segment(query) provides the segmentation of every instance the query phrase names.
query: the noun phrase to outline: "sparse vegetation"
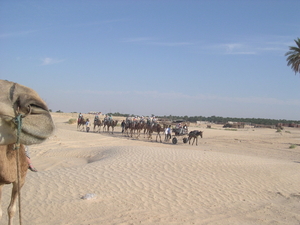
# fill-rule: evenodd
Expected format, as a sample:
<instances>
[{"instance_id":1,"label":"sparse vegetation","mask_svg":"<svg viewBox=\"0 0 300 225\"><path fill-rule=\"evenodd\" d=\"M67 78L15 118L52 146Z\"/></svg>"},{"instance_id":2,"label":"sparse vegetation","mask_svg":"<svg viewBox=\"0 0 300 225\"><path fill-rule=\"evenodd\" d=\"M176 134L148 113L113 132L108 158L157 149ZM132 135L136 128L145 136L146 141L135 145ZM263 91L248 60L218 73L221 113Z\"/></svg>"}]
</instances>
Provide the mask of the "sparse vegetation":
<instances>
[{"instance_id":1,"label":"sparse vegetation","mask_svg":"<svg viewBox=\"0 0 300 225\"><path fill-rule=\"evenodd\" d=\"M297 147L295 146L297 145L293 144L288 147L291 149L293 149Z\"/></svg>"},{"instance_id":2,"label":"sparse vegetation","mask_svg":"<svg viewBox=\"0 0 300 225\"><path fill-rule=\"evenodd\" d=\"M68 123L71 124L72 124L76 123L77 119L72 118L70 119L69 119Z\"/></svg>"}]
</instances>

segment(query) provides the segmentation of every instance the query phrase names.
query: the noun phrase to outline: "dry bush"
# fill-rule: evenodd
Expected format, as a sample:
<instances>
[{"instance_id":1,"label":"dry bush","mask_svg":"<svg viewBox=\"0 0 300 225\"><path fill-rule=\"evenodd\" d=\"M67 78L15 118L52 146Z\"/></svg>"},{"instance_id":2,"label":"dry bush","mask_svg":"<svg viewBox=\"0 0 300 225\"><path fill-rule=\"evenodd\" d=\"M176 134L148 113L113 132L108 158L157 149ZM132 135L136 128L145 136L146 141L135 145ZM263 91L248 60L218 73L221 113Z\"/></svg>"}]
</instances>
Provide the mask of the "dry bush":
<instances>
[{"instance_id":1,"label":"dry bush","mask_svg":"<svg viewBox=\"0 0 300 225\"><path fill-rule=\"evenodd\" d=\"M77 122L77 120L73 118L69 119L68 123L71 124L73 124Z\"/></svg>"}]
</instances>

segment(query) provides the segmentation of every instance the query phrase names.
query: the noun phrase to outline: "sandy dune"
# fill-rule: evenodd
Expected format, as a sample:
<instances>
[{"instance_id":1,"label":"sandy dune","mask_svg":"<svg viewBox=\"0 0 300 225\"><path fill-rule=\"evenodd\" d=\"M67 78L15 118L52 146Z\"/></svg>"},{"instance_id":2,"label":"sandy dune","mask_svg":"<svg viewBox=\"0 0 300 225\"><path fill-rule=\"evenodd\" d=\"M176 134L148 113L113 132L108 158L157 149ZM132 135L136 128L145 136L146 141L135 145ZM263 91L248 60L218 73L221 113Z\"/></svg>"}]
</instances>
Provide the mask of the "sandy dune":
<instances>
[{"instance_id":1,"label":"sandy dune","mask_svg":"<svg viewBox=\"0 0 300 225\"><path fill-rule=\"evenodd\" d=\"M198 146L185 144L180 141L176 146L170 143L159 143L149 141L142 136L139 140L122 136L120 127L116 128L114 134L77 131L76 126L66 123L71 118L78 115L52 113L57 126L55 134L43 144L29 147L33 162L39 173L28 172L27 180L22 192L22 212L23 224L33 225L54 224L160 224L239 224L275 224L300 225L300 146L290 150L290 144L300 144L300 129L286 128L280 133L273 129L254 129L250 127L233 131L224 129L220 126L212 125L212 129L207 129L205 125L189 128L204 130L204 138L198 140ZM6 209L9 201L10 189L7 185L4 189L2 208L4 212L1 224L7 224ZM15 223L17 224L18 218L16 214Z\"/></svg>"}]
</instances>

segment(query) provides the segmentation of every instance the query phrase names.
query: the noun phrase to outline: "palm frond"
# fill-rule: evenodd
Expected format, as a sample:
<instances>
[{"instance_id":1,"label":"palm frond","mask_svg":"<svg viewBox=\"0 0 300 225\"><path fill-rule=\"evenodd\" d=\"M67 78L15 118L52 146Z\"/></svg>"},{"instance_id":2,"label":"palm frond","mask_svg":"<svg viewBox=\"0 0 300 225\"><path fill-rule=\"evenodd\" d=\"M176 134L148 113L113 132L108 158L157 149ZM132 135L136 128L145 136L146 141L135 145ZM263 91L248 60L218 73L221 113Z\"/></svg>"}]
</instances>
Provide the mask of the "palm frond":
<instances>
[{"instance_id":1,"label":"palm frond","mask_svg":"<svg viewBox=\"0 0 300 225\"><path fill-rule=\"evenodd\" d=\"M300 38L294 40L296 44L298 47L291 46L289 47L289 51L284 55L289 57L286 59L288 63L287 64L289 67L290 65L292 69L295 73L296 74L297 72L300 73Z\"/></svg>"}]
</instances>

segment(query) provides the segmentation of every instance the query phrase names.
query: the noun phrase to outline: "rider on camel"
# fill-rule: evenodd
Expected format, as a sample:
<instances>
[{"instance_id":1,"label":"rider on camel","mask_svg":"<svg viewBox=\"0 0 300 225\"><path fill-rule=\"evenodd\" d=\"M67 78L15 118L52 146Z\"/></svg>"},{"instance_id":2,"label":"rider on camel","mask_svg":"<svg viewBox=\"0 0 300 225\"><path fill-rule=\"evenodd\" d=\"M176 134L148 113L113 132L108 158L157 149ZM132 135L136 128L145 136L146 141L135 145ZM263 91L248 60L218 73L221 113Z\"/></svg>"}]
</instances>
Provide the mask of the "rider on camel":
<instances>
[{"instance_id":1,"label":"rider on camel","mask_svg":"<svg viewBox=\"0 0 300 225\"><path fill-rule=\"evenodd\" d=\"M157 122L157 120L154 115L152 118L152 128Z\"/></svg>"},{"instance_id":2,"label":"rider on camel","mask_svg":"<svg viewBox=\"0 0 300 225\"><path fill-rule=\"evenodd\" d=\"M107 113L104 119L104 122L108 121L108 116Z\"/></svg>"},{"instance_id":3,"label":"rider on camel","mask_svg":"<svg viewBox=\"0 0 300 225\"><path fill-rule=\"evenodd\" d=\"M78 118L78 122L81 122L83 118L83 116L80 111Z\"/></svg>"},{"instance_id":4,"label":"rider on camel","mask_svg":"<svg viewBox=\"0 0 300 225\"><path fill-rule=\"evenodd\" d=\"M95 122L99 121L99 117L98 112L95 116L94 121Z\"/></svg>"}]
</instances>

